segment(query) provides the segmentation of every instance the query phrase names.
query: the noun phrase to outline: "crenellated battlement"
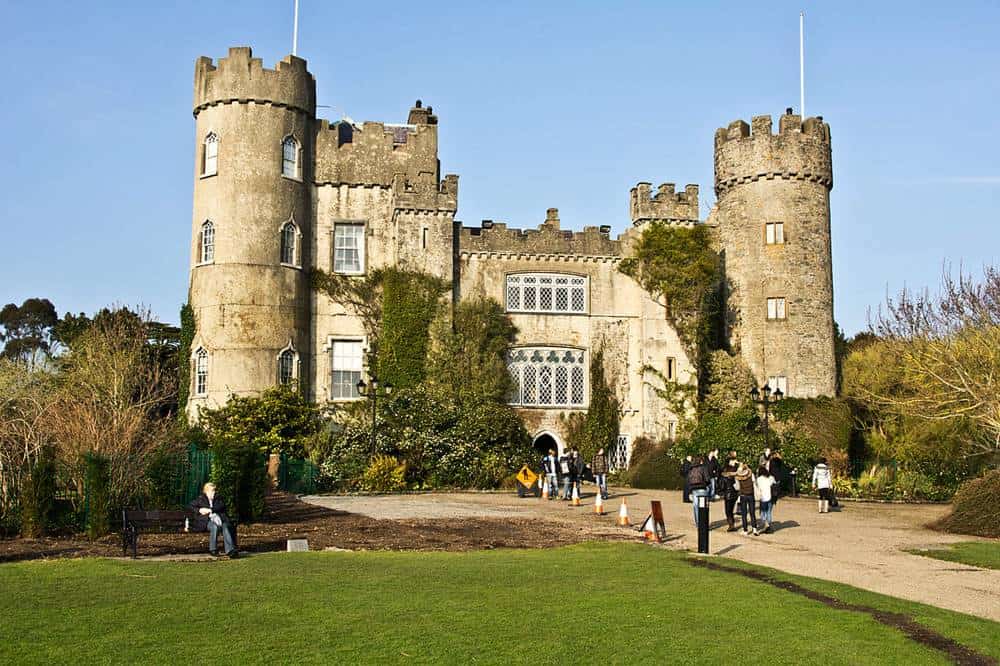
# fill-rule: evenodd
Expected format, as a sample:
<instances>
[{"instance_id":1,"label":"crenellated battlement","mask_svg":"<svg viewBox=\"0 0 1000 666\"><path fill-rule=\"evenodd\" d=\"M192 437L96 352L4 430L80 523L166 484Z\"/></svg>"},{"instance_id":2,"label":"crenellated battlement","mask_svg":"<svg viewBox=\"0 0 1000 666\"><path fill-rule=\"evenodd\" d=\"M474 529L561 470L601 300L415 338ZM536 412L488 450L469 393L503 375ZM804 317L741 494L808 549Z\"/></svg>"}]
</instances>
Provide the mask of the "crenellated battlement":
<instances>
[{"instance_id":1,"label":"crenellated battlement","mask_svg":"<svg viewBox=\"0 0 1000 666\"><path fill-rule=\"evenodd\" d=\"M214 64L211 58L202 56L196 60L193 110L195 117L204 108L219 104L242 103L268 104L281 107L286 107L305 113L311 117L315 116L315 80L308 71L306 60L288 55L273 69L264 68L260 58L253 58L251 47L234 47L229 49L229 55Z\"/></svg>"},{"instance_id":2,"label":"crenellated battlement","mask_svg":"<svg viewBox=\"0 0 1000 666\"><path fill-rule=\"evenodd\" d=\"M424 178L423 174L432 174L436 185L439 172L437 153L437 118L430 107L424 108L419 100L410 111L407 124L391 124L367 121L359 125L347 120L331 123L325 120L318 120L316 136L316 182L379 185L390 188L398 174L404 175L407 182L416 183Z\"/></svg>"},{"instance_id":3,"label":"crenellated battlement","mask_svg":"<svg viewBox=\"0 0 1000 666\"><path fill-rule=\"evenodd\" d=\"M454 174L448 174L440 182L436 181L434 173L422 172L416 181L408 181L402 174L398 174L393 178L392 187L396 210L443 212L453 213L457 211L458 199L458 176Z\"/></svg>"},{"instance_id":4,"label":"crenellated battlement","mask_svg":"<svg viewBox=\"0 0 1000 666\"><path fill-rule=\"evenodd\" d=\"M545 220L537 229L528 230L509 228L503 223L484 222L482 227L462 227L458 243L460 252L497 252L536 255L618 256L622 254L620 240L610 238L607 227L586 226L582 231L561 230L557 208L549 208Z\"/></svg>"},{"instance_id":5,"label":"crenellated battlement","mask_svg":"<svg viewBox=\"0 0 1000 666\"><path fill-rule=\"evenodd\" d=\"M638 226L647 222L660 221L675 223L696 223L699 218L698 198L699 188L697 184L687 184L683 192L675 192L675 183L664 183L658 186L657 192L653 195L651 182L640 182L630 190L630 215L633 225Z\"/></svg>"},{"instance_id":6,"label":"crenellated battlement","mask_svg":"<svg viewBox=\"0 0 1000 666\"><path fill-rule=\"evenodd\" d=\"M777 133L773 132L773 122L770 116L754 116L749 124L742 120L734 121L725 128L717 129L715 135L715 189L720 197L734 185L766 179L798 180L819 183L830 189L833 185L831 159L831 138L829 125L820 117L803 119L789 110L779 118Z\"/></svg>"}]
</instances>

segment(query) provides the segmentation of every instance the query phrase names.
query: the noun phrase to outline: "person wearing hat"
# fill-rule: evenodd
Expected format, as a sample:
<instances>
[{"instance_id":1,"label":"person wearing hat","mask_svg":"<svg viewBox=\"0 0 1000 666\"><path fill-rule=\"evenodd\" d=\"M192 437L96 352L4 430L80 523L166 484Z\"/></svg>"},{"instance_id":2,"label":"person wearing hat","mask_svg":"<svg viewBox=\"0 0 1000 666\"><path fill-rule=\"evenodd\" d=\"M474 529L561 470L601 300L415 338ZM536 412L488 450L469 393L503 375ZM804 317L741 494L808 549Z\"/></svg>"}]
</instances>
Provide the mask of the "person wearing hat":
<instances>
[{"instance_id":1,"label":"person wearing hat","mask_svg":"<svg viewBox=\"0 0 1000 666\"><path fill-rule=\"evenodd\" d=\"M759 536L759 531L757 527L755 500L755 492L756 488L754 476L748 466L741 462L734 477L735 483L739 496L739 507L742 524L742 531L744 535L749 535L747 519L747 513L750 513L750 524L753 536Z\"/></svg>"}]
</instances>

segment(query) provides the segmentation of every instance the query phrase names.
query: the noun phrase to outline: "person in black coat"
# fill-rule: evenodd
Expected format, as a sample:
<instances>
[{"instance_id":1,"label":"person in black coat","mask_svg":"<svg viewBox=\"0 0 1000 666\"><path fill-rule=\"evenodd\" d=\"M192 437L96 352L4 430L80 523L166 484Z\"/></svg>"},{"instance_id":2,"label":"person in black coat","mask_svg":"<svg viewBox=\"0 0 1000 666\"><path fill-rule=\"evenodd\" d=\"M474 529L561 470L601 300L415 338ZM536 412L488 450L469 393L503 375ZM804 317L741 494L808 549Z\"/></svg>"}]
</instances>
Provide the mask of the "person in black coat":
<instances>
[{"instance_id":1,"label":"person in black coat","mask_svg":"<svg viewBox=\"0 0 1000 666\"><path fill-rule=\"evenodd\" d=\"M693 464L692 456L688 455L682 463L680 470L680 473L683 480L683 503L691 503L690 494L690 487L688 483L688 476Z\"/></svg>"},{"instance_id":2,"label":"person in black coat","mask_svg":"<svg viewBox=\"0 0 1000 666\"><path fill-rule=\"evenodd\" d=\"M206 483L201 494L190 503L191 510L196 514L195 523L196 528L209 531L209 552L213 555L218 555L217 548L218 533L222 532L225 550L225 554L233 560L238 556L238 551L236 546L235 531L229 519L224 501L216 492L216 486L212 483Z\"/></svg>"}]
</instances>

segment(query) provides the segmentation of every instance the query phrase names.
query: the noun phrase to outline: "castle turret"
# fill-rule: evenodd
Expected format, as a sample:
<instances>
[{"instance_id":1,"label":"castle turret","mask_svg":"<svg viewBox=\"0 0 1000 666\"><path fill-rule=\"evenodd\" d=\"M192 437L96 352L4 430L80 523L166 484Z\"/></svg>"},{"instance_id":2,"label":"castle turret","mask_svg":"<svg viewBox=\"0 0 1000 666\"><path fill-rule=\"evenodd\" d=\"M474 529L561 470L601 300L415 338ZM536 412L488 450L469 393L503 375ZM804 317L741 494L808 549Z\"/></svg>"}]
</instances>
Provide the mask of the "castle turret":
<instances>
[{"instance_id":1,"label":"castle turret","mask_svg":"<svg viewBox=\"0 0 1000 666\"><path fill-rule=\"evenodd\" d=\"M269 70L245 47L239 47L215 64L204 56L196 62L194 88L196 160L193 215L191 277L189 299L194 312L196 329L192 349L192 382L189 409L194 416L199 406L219 406L234 394L251 393L279 382L293 382L307 375L310 346L310 297L307 272L310 253L315 106L315 82L302 59L290 55Z\"/></svg>"},{"instance_id":2,"label":"castle turret","mask_svg":"<svg viewBox=\"0 0 1000 666\"><path fill-rule=\"evenodd\" d=\"M799 398L836 394L829 192L832 187L831 143L829 126L819 117L802 120L789 109L779 120L778 133L773 133L771 116L755 116L749 125L741 119L715 131L715 189L719 203L710 220L718 225L729 295L730 320L728 329L731 345L741 352L758 380Z\"/></svg>"}]
</instances>

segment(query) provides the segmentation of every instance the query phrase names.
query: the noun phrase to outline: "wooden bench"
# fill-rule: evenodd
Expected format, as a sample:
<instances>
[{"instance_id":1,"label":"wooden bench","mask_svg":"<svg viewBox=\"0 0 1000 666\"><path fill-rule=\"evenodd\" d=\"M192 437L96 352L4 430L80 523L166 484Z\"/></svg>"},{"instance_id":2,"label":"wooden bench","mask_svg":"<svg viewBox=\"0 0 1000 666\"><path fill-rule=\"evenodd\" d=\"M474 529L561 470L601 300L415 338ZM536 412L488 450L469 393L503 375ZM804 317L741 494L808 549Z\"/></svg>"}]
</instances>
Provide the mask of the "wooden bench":
<instances>
[{"instance_id":1,"label":"wooden bench","mask_svg":"<svg viewBox=\"0 0 1000 666\"><path fill-rule=\"evenodd\" d=\"M189 521L194 516L188 511L181 511L125 509L123 515L122 537L123 555L130 550L133 559L137 558L137 549L139 536L142 531L175 532L182 532L189 531Z\"/></svg>"}]
</instances>

